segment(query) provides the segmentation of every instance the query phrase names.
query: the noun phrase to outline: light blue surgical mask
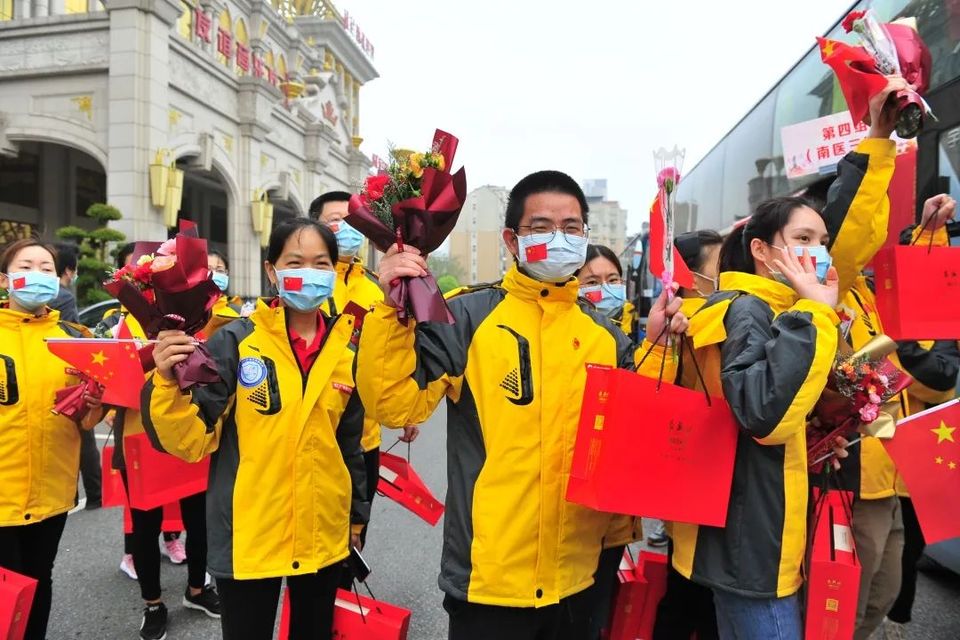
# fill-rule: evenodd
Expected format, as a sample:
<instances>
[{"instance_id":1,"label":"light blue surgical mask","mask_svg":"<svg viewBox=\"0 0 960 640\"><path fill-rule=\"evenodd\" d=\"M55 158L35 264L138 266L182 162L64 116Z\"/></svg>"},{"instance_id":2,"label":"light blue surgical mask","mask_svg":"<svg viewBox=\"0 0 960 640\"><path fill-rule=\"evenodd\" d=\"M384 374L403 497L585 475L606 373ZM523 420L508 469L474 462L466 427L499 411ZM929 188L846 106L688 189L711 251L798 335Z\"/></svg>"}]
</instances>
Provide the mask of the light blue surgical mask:
<instances>
[{"instance_id":1,"label":"light blue surgical mask","mask_svg":"<svg viewBox=\"0 0 960 640\"><path fill-rule=\"evenodd\" d=\"M213 282L217 285L222 292L226 292L229 282L229 275L225 273L217 272L213 272L212 278Z\"/></svg>"},{"instance_id":2,"label":"light blue surgical mask","mask_svg":"<svg viewBox=\"0 0 960 640\"><path fill-rule=\"evenodd\" d=\"M613 284L611 283L604 283L599 285L585 286L580 287L580 295L591 302L608 316L612 316L622 309L626 301L626 285L622 283Z\"/></svg>"},{"instance_id":3,"label":"light blue surgical mask","mask_svg":"<svg viewBox=\"0 0 960 640\"><path fill-rule=\"evenodd\" d=\"M802 258L805 249L809 253L810 257L815 261L815 268L818 280L822 284L826 282L827 273L832 264L832 259L826 246L820 245L808 247L793 247L794 252L798 257ZM772 277L783 284L790 286L790 283L782 273L773 269L770 269ZM774 245L769 245L785 252L785 248Z\"/></svg>"},{"instance_id":4,"label":"light blue surgical mask","mask_svg":"<svg viewBox=\"0 0 960 640\"><path fill-rule=\"evenodd\" d=\"M585 236L566 234L558 231L553 233L534 234L518 237L519 252L518 261L528 275L543 282L562 282L567 280L577 272L585 263L588 241Z\"/></svg>"},{"instance_id":5,"label":"light blue surgical mask","mask_svg":"<svg viewBox=\"0 0 960 640\"><path fill-rule=\"evenodd\" d=\"M336 271L313 268L297 268L276 271L277 285L280 298L288 306L296 310L304 312L315 311L332 295L336 277Z\"/></svg>"},{"instance_id":6,"label":"light blue surgical mask","mask_svg":"<svg viewBox=\"0 0 960 640\"><path fill-rule=\"evenodd\" d=\"M8 273L9 285L9 294L19 306L31 312L35 312L56 298L59 293L60 283L56 276L38 271Z\"/></svg>"},{"instance_id":7,"label":"light blue surgical mask","mask_svg":"<svg viewBox=\"0 0 960 640\"><path fill-rule=\"evenodd\" d=\"M337 223L338 225L335 234L339 251L342 256L351 257L355 257L361 248L364 236L361 233L346 222L342 220Z\"/></svg>"}]
</instances>

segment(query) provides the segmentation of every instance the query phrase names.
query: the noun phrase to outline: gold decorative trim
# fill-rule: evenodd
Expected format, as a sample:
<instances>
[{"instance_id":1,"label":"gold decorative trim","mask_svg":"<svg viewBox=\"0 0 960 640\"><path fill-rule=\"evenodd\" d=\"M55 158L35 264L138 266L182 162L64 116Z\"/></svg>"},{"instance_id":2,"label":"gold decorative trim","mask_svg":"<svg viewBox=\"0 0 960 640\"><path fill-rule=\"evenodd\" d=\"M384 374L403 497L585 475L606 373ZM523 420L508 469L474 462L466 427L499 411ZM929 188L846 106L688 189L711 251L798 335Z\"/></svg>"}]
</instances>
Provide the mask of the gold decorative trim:
<instances>
[{"instance_id":1,"label":"gold decorative trim","mask_svg":"<svg viewBox=\"0 0 960 640\"><path fill-rule=\"evenodd\" d=\"M87 116L88 120L92 122L93 108L92 96L86 95L73 97L71 100L77 107L80 112Z\"/></svg>"}]
</instances>

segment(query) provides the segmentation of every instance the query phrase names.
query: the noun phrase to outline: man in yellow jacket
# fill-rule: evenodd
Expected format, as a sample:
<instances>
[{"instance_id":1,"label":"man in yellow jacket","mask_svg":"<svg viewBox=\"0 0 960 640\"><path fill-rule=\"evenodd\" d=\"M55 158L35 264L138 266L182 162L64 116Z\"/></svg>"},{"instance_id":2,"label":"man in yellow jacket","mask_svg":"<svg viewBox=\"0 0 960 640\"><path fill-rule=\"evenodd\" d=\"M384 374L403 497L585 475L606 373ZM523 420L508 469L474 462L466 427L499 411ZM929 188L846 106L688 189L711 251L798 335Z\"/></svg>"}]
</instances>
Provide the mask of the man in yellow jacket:
<instances>
[{"instance_id":1,"label":"man in yellow jacket","mask_svg":"<svg viewBox=\"0 0 960 640\"><path fill-rule=\"evenodd\" d=\"M518 260L499 284L466 293L448 301L456 324L398 323L395 309L382 301L365 319L358 356L358 387L367 412L386 425L416 424L428 418L442 399L447 400L448 488L439 586L446 594L444 605L450 615L450 639L498 638L509 628L511 638L586 638L590 599L583 593L591 584L604 536L612 516L566 502L564 497L577 430L587 362L632 368L634 359L632 342L606 318L578 299L576 273L586 260L588 203L577 182L561 172L542 171L523 178L511 191L505 216L504 243ZM392 247L381 262L380 283L385 288L396 278L426 274L426 263L414 247ZM673 315L681 304L677 298L668 310L661 300L650 313L651 335L658 335L668 311ZM670 328L684 322L677 313Z\"/></svg>"}]
</instances>

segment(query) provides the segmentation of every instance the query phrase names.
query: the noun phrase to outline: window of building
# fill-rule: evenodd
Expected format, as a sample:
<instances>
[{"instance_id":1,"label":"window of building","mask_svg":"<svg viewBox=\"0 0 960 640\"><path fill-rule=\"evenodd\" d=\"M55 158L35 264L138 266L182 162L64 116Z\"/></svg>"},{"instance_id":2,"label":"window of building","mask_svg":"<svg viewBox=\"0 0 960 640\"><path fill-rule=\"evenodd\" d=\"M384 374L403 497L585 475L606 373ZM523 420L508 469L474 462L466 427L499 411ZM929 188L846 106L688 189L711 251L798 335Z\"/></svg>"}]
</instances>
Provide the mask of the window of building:
<instances>
[{"instance_id":1,"label":"window of building","mask_svg":"<svg viewBox=\"0 0 960 640\"><path fill-rule=\"evenodd\" d=\"M0 0L0 20L12 20L14 12L14 0Z\"/></svg>"},{"instance_id":2,"label":"window of building","mask_svg":"<svg viewBox=\"0 0 960 640\"><path fill-rule=\"evenodd\" d=\"M0 203L5 203L33 208L39 208L39 190L40 162L39 155L22 150L16 157L8 157L0 155Z\"/></svg>"},{"instance_id":3,"label":"window of building","mask_svg":"<svg viewBox=\"0 0 960 640\"><path fill-rule=\"evenodd\" d=\"M88 6L89 8L88 0L65 0L65 14L79 14L88 12Z\"/></svg>"},{"instance_id":4,"label":"window of building","mask_svg":"<svg viewBox=\"0 0 960 640\"><path fill-rule=\"evenodd\" d=\"M177 24L177 32L186 40L192 40L193 32L193 21L194 7L183 0L180 0L180 4L182 12Z\"/></svg>"}]
</instances>

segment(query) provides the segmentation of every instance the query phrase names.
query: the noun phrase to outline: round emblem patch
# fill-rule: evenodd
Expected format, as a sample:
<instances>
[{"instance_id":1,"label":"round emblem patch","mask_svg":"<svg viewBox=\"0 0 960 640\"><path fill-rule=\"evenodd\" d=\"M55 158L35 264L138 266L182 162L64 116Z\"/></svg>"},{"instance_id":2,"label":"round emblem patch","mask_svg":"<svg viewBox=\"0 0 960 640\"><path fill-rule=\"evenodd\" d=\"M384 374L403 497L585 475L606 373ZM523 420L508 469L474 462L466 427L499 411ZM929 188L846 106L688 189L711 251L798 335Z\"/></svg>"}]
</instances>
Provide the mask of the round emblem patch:
<instances>
[{"instance_id":1,"label":"round emblem patch","mask_svg":"<svg viewBox=\"0 0 960 640\"><path fill-rule=\"evenodd\" d=\"M255 387L262 383L268 373L265 365L260 359L249 357L241 360L238 367L238 380L241 385L245 387Z\"/></svg>"}]
</instances>

